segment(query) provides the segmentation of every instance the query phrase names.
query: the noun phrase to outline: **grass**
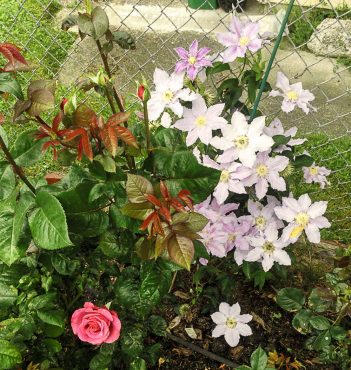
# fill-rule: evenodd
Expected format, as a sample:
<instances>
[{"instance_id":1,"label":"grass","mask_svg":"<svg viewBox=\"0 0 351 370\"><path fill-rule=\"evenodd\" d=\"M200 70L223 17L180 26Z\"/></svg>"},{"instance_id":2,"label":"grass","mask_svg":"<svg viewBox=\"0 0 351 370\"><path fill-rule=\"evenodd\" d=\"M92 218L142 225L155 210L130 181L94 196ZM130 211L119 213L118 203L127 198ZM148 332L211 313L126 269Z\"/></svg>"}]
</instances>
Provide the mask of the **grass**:
<instances>
[{"instance_id":1,"label":"grass","mask_svg":"<svg viewBox=\"0 0 351 370\"><path fill-rule=\"evenodd\" d=\"M299 6L294 6L289 18L289 37L295 46L303 46L305 47L312 34L318 25L326 18L336 18L337 15L340 20L351 19L351 9L344 5L334 10L317 8L303 8ZM351 58L347 57L337 57L337 62L348 67L351 65Z\"/></svg>"}]
</instances>

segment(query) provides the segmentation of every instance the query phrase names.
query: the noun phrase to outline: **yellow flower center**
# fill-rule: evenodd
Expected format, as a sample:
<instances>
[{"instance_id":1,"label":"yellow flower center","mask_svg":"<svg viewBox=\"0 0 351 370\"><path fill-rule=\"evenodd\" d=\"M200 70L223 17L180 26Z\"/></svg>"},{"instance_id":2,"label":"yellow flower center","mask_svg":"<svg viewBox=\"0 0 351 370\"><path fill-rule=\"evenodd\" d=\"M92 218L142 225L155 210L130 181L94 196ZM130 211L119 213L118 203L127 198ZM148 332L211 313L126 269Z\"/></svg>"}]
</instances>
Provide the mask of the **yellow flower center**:
<instances>
[{"instance_id":1,"label":"yellow flower center","mask_svg":"<svg viewBox=\"0 0 351 370\"><path fill-rule=\"evenodd\" d=\"M163 98L166 102L170 102L172 100L173 96L173 95L172 91L168 90L163 93Z\"/></svg>"},{"instance_id":2,"label":"yellow flower center","mask_svg":"<svg viewBox=\"0 0 351 370\"><path fill-rule=\"evenodd\" d=\"M202 116L198 116L195 121L195 124L200 127L202 127L206 125L207 121L206 117Z\"/></svg>"},{"instance_id":3,"label":"yellow flower center","mask_svg":"<svg viewBox=\"0 0 351 370\"><path fill-rule=\"evenodd\" d=\"M258 176L263 177L267 175L268 173L268 167L265 165L262 164L256 167L256 172Z\"/></svg>"},{"instance_id":4,"label":"yellow flower center","mask_svg":"<svg viewBox=\"0 0 351 370\"><path fill-rule=\"evenodd\" d=\"M249 142L249 138L245 135L241 135L243 136L238 136L238 137L234 139L234 145L239 149L244 149L248 146Z\"/></svg>"},{"instance_id":5,"label":"yellow flower center","mask_svg":"<svg viewBox=\"0 0 351 370\"><path fill-rule=\"evenodd\" d=\"M266 224L266 220L265 217L261 216L260 216L256 218L255 219L255 224L259 230L263 230Z\"/></svg>"},{"instance_id":6,"label":"yellow flower center","mask_svg":"<svg viewBox=\"0 0 351 370\"><path fill-rule=\"evenodd\" d=\"M317 175L318 173L318 168L313 166L309 169L311 175Z\"/></svg>"},{"instance_id":7,"label":"yellow flower center","mask_svg":"<svg viewBox=\"0 0 351 370\"><path fill-rule=\"evenodd\" d=\"M289 91L288 91L286 95L287 95L288 99L292 101L297 101L299 97L296 91L291 90Z\"/></svg>"},{"instance_id":8,"label":"yellow flower center","mask_svg":"<svg viewBox=\"0 0 351 370\"><path fill-rule=\"evenodd\" d=\"M233 317L229 317L226 321L226 326L231 329L235 328L237 326L237 322L235 318Z\"/></svg>"},{"instance_id":9,"label":"yellow flower center","mask_svg":"<svg viewBox=\"0 0 351 370\"><path fill-rule=\"evenodd\" d=\"M263 248L263 249L266 253L271 254L274 252L275 248L273 244L268 242L265 242L262 248Z\"/></svg>"},{"instance_id":10,"label":"yellow flower center","mask_svg":"<svg viewBox=\"0 0 351 370\"><path fill-rule=\"evenodd\" d=\"M195 58L197 57L192 56L191 57L190 56L188 60L189 64L195 65L193 64L195 64L197 59Z\"/></svg>"},{"instance_id":11,"label":"yellow flower center","mask_svg":"<svg viewBox=\"0 0 351 370\"><path fill-rule=\"evenodd\" d=\"M295 220L298 225L302 227L305 227L307 225L309 221L309 217L307 213L301 212L296 215Z\"/></svg>"},{"instance_id":12,"label":"yellow flower center","mask_svg":"<svg viewBox=\"0 0 351 370\"><path fill-rule=\"evenodd\" d=\"M249 44L250 40L248 37L244 36L240 38L239 41L239 45L242 46L247 46Z\"/></svg>"},{"instance_id":13,"label":"yellow flower center","mask_svg":"<svg viewBox=\"0 0 351 370\"><path fill-rule=\"evenodd\" d=\"M234 242L236 238L236 234L234 233L230 234L228 236L228 241Z\"/></svg>"},{"instance_id":14,"label":"yellow flower center","mask_svg":"<svg viewBox=\"0 0 351 370\"><path fill-rule=\"evenodd\" d=\"M225 170L224 169L221 173L220 180L220 182L228 182L230 177L230 175L229 171Z\"/></svg>"}]
</instances>

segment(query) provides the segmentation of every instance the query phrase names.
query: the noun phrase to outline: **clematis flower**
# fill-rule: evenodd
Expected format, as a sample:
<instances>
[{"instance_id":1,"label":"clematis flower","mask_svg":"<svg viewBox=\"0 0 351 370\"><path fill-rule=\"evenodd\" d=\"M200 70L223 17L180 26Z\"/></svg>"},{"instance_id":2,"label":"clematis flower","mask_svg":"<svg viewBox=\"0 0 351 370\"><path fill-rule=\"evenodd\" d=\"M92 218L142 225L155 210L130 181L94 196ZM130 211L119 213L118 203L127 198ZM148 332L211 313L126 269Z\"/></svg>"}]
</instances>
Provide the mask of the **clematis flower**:
<instances>
[{"instance_id":1,"label":"clematis flower","mask_svg":"<svg viewBox=\"0 0 351 370\"><path fill-rule=\"evenodd\" d=\"M148 112L150 121L154 121L159 118L166 108L168 108L180 118L183 114L183 107L179 100L190 101L195 99L199 96L187 88L183 88L184 74L173 73L170 75L166 72L160 69L156 68L154 72L154 77L155 91L151 92L150 100L147 103ZM169 127L171 122L169 114L165 114L161 119L161 124L166 127Z\"/></svg>"},{"instance_id":2,"label":"clematis flower","mask_svg":"<svg viewBox=\"0 0 351 370\"><path fill-rule=\"evenodd\" d=\"M222 229L222 225L219 223L208 223L202 231L198 233L201 238L200 240L204 245L208 253L221 258L227 256L227 251L225 245L227 240L227 236L226 232Z\"/></svg>"},{"instance_id":3,"label":"clematis flower","mask_svg":"<svg viewBox=\"0 0 351 370\"><path fill-rule=\"evenodd\" d=\"M241 22L238 18L234 16L229 27L230 32L220 33L217 34L217 38L220 43L226 47L226 49L223 53L223 63L232 62L239 57L244 57L248 50L254 53L258 51L262 46L262 42L263 40L259 38L258 31L259 33L259 27L258 23L252 22Z\"/></svg>"},{"instance_id":4,"label":"clematis flower","mask_svg":"<svg viewBox=\"0 0 351 370\"><path fill-rule=\"evenodd\" d=\"M273 139L262 132L265 125L265 116L255 118L249 125L243 113L235 112L232 117L231 123L221 129L223 137L214 137L210 142L215 148L224 150L224 153L218 157L218 163L228 163L233 161L239 159L242 164L247 167L252 167L256 159L256 152L261 151L265 151L272 147L274 143Z\"/></svg>"},{"instance_id":5,"label":"clematis flower","mask_svg":"<svg viewBox=\"0 0 351 370\"><path fill-rule=\"evenodd\" d=\"M282 206L278 206L273 209L279 219L287 221L289 223L283 231L282 238L283 241L291 240L292 242L296 241L304 230L308 239L312 243L320 243L320 228L328 228L331 226L327 218L323 216L326 210L328 202L324 201L316 202L312 204L311 200L308 194L305 194L300 196L298 200L291 197L282 197Z\"/></svg>"},{"instance_id":6,"label":"clematis flower","mask_svg":"<svg viewBox=\"0 0 351 370\"><path fill-rule=\"evenodd\" d=\"M266 272L271 269L275 261L276 262L281 265L291 265L291 260L287 252L282 249L289 244L289 241L278 240L278 230L270 225L264 232L264 234L257 237L250 237L250 245L254 247L248 254L245 259L245 260L250 262L259 261L262 263L263 270Z\"/></svg>"},{"instance_id":7,"label":"clematis flower","mask_svg":"<svg viewBox=\"0 0 351 370\"><path fill-rule=\"evenodd\" d=\"M239 205L235 203L229 203L220 205L214 198L211 202L211 195L204 201L194 206L194 211L199 213L203 215L207 218L213 223L221 222L220 220L234 210L238 209Z\"/></svg>"},{"instance_id":8,"label":"clematis flower","mask_svg":"<svg viewBox=\"0 0 351 370\"><path fill-rule=\"evenodd\" d=\"M320 167L315 165L315 163L313 163L313 165L309 167L303 167L302 169L304 174L304 178L306 183L318 183L320 184L320 188L323 189L325 188L325 185L329 184L329 183L326 177L330 175L331 171L328 169L324 167Z\"/></svg>"},{"instance_id":9,"label":"clematis flower","mask_svg":"<svg viewBox=\"0 0 351 370\"><path fill-rule=\"evenodd\" d=\"M276 135L281 135L286 137L290 137L290 138L289 142L285 145L280 145L272 150L275 152L280 153L284 151L290 151L292 146L300 145L306 141L308 139L294 139L297 133L297 127L293 127L284 132L284 129L282 123L278 118L275 118L270 124L270 125L265 127L263 131L267 135L272 137Z\"/></svg>"},{"instance_id":10,"label":"clematis flower","mask_svg":"<svg viewBox=\"0 0 351 370\"><path fill-rule=\"evenodd\" d=\"M238 255L243 251L249 251L250 247L246 237L251 229L252 225L251 221L245 217L233 217L227 216L223 221L223 229L226 233L227 237L226 246L227 253L235 248L235 252L238 251L237 256L233 255L239 266L240 264L237 260ZM238 258L238 259L240 263L240 258Z\"/></svg>"},{"instance_id":11,"label":"clematis flower","mask_svg":"<svg viewBox=\"0 0 351 370\"><path fill-rule=\"evenodd\" d=\"M207 108L205 101L201 96L192 102L192 109L184 108L183 119L177 120L172 127L188 133L186 140L187 147L194 144L197 139L207 145L212 138L212 130L223 128L227 122L224 118L220 116L224 108L224 104L217 104Z\"/></svg>"},{"instance_id":12,"label":"clematis flower","mask_svg":"<svg viewBox=\"0 0 351 370\"><path fill-rule=\"evenodd\" d=\"M255 189L256 195L259 200L263 198L266 194L268 190L269 185L274 189L281 191L286 191L286 184L284 179L279 173L285 169L289 163L289 159L285 156L281 156L269 157L268 152L262 152L257 154L257 158L253 168L252 174L248 178L243 181L245 185L250 186L255 185Z\"/></svg>"},{"instance_id":13,"label":"clematis flower","mask_svg":"<svg viewBox=\"0 0 351 370\"><path fill-rule=\"evenodd\" d=\"M252 320L252 315L248 314L240 314L241 309L239 303L237 303L231 306L227 303L223 302L219 305L219 311L212 314L211 317L214 322L217 326L215 328L212 333L212 337L216 338L223 335L227 343L232 347L234 347L238 345L241 336L247 336L252 335L252 331L250 326L246 324Z\"/></svg>"},{"instance_id":14,"label":"clematis flower","mask_svg":"<svg viewBox=\"0 0 351 370\"><path fill-rule=\"evenodd\" d=\"M241 164L237 162L219 164L206 155L202 155L202 162L200 158L200 153L196 147L195 155L200 163L204 166L216 169L222 172L221 174L219 182L214 190L213 195L217 201L221 205L227 199L229 195L229 191L239 194L245 194L246 192L245 188L242 181L250 176L252 171L250 168L246 167Z\"/></svg>"},{"instance_id":15,"label":"clematis flower","mask_svg":"<svg viewBox=\"0 0 351 370\"><path fill-rule=\"evenodd\" d=\"M288 78L281 72L277 72L277 80L276 87L282 91L272 90L269 95L273 97L282 96L283 100L281 108L284 112L288 113L294 110L296 106L302 109L304 113L308 114L310 110L316 111L316 109L309 103L315 99L314 95L308 90L304 90L302 87L302 83L300 82L290 85Z\"/></svg>"},{"instance_id":16,"label":"clematis flower","mask_svg":"<svg viewBox=\"0 0 351 370\"><path fill-rule=\"evenodd\" d=\"M255 202L250 199L248 201L248 211L252 217L253 223L256 229L262 234L266 228L270 227L274 227L279 229L284 227L284 223L276 217L274 212L274 208L280 204L276 198L272 196L267 196L268 203L265 206L258 202Z\"/></svg>"},{"instance_id":17,"label":"clematis flower","mask_svg":"<svg viewBox=\"0 0 351 370\"><path fill-rule=\"evenodd\" d=\"M211 61L205 56L209 53L211 49L207 47L198 48L198 41L194 40L191 44L188 51L181 47L175 48L175 50L181 59L176 63L175 72L180 73L186 71L188 77L192 82L196 77L200 70L206 67L212 66Z\"/></svg>"}]
</instances>

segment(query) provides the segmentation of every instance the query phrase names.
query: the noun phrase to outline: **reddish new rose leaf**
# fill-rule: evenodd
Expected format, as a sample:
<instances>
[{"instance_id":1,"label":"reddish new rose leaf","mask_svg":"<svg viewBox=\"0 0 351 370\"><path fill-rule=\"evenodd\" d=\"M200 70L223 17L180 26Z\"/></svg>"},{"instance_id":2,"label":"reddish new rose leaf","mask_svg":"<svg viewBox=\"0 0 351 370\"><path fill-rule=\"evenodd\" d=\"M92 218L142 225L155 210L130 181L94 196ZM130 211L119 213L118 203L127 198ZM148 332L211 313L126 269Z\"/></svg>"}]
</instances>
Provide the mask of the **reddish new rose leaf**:
<instances>
[{"instance_id":1,"label":"reddish new rose leaf","mask_svg":"<svg viewBox=\"0 0 351 370\"><path fill-rule=\"evenodd\" d=\"M1 43L0 46L0 53L13 64L16 60L23 64L27 65L27 62L23 56L22 55L19 48L15 45L10 43Z\"/></svg>"},{"instance_id":2,"label":"reddish new rose leaf","mask_svg":"<svg viewBox=\"0 0 351 370\"><path fill-rule=\"evenodd\" d=\"M115 126L125 122L129 119L130 115L130 112L119 112L113 115L108 119L106 124L109 126L111 126L115 127Z\"/></svg>"},{"instance_id":3,"label":"reddish new rose leaf","mask_svg":"<svg viewBox=\"0 0 351 370\"><path fill-rule=\"evenodd\" d=\"M177 197L183 201L192 211L193 209L193 202L190 196L191 195L190 191L183 189L178 193Z\"/></svg>"},{"instance_id":4,"label":"reddish new rose leaf","mask_svg":"<svg viewBox=\"0 0 351 370\"><path fill-rule=\"evenodd\" d=\"M1 112L0 115L0 125L1 125L5 122L5 118L3 114Z\"/></svg>"},{"instance_id":5,"label":"reddish new rose leaf","mask_svg":"<svg viewBox=\"0 0 351 370\"><path fill-rule=\"evenodd\" d=\"M149 194L145 194L145 198L150 202L157 207L162 207L162 205L161 201L154 196L155 195Z\"/></svg>"},{"instance_id":6,"label":"reddish new rose leaf","mask_svg":"<svg viewBox=\"0 0 351 370\"><path fill-rule=\"evenodd\" d=\"M46 182L47 180L48 185L51 185L60 181L63 177L63 175L58 173L56 173L52 172L54 173L49 173L46 175L45 176Z\"/></svg>"},{"instance_id":7,"label":"reddish new rose leaf","mask_svg":"<svg viewBox=\"0 0 351 370\"><path fill-rule=\"evenodd\" d=\"M157 215L157 214L155 211L153 212L148 216L147 217L143 222L140 227L140 230L146 230L148 227L154 220Z\"/></svg>"},{"instance_id":8,"label":"reddish new rose leaf","mask_svg":"<svg viewBox=\"0 0 351 370\"><path fill-rule=\"evenodd\" d=\"M24 64L18 61L19 60L14 60L12 64L12 62L8 62L1 70L4 72L23 72L30 71L34 69L34 67L27 64Z\"/></svg>"},{"instance_id":9,"label":"reddish new rose leaf","mask_svg":"<svg viewBox=\"0 0 351 370\"><path fill-rule=\"evenodd\" d=\"M160 191L162 195L166 201L170 198L170 195L167 187L165 183L166 182L160 181Z\"/></svg>"},{"instance_id":10,"label":"reddish new rose leaf","mask_svg":"<svg viewBox=\"0 0 351 370\"><path fill-rule=\"evenodd\" d=\"M96 118L96 113L91 108L84 104L82 104L78 106L73 115L73 125L76 126L90 128L93 122Z\"/></svg>"},{"instance_id":11,"label":"reddish new rose leaf","mask_svg":"<svg viewBox=\"0 0 351 370\"><path fill-rule=\"evenodd\" d=\"M77 155L78 161L82 159L83 152L87 158L91 161L93 160L93 153L88 133L85 129L80 127L81 128L73 129L75 130L70 130L65 136L65 140L70 141L77 137L79 137L78 148L78 157Z\"/></svg>"},{"instance_id":12,"label":"reddish new rose leaf","mask_svg":"<svg viewBox=\"0 0 351 370\"><path fill-rule=\"evenodd\" d=\"M138 144L135 137L130 131L128 128L121 126L115 126L114 129L116 130L117 134L118 137L127 144L136 148L139 148Z\"/></svg>"},{"instance_id":13,"label":"reddish new rose leaf","mask_svg":"<svg viewBox=\"0 0 351 370\"><path fill-rule=\"evenodd\" d=\"M101 130L100 131L100 137L105 147L113 157L116 156L118 145L118 139L117 134L114 128L112 127L106 126Z\"/></svg>"}]
</instances>

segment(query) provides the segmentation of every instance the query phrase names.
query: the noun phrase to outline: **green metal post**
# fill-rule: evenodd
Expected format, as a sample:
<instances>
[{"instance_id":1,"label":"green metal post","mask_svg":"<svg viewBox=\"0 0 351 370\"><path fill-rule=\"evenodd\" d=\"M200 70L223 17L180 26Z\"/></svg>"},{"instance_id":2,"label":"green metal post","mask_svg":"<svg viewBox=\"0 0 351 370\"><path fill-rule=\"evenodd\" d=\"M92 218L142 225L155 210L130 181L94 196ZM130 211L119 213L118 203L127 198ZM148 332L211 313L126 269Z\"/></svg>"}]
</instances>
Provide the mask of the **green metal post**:
<instances>
[{"instance_id":1,"label":"green metal post","mask_svg":"<svg viewBox=\"0 0 351 370\"><path fill-rule=\"evenodd\" d=\"M250 122L254 119L257 111L258 105L261 99L262 95L264 89L271 69L279 46L286 26L288 19L295 1L296 0L290 0L285 16L283 20L276 40L272 51L270 59L268 64L262 81L260 87L259 91L254 103L254 106L250 115Z\"/></svg>"}]
</instances>

